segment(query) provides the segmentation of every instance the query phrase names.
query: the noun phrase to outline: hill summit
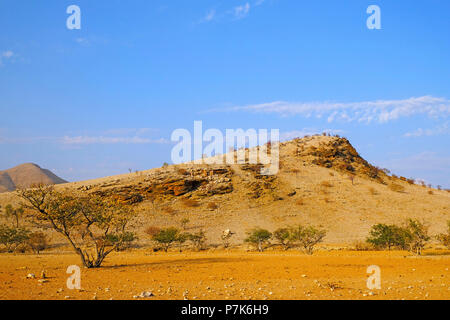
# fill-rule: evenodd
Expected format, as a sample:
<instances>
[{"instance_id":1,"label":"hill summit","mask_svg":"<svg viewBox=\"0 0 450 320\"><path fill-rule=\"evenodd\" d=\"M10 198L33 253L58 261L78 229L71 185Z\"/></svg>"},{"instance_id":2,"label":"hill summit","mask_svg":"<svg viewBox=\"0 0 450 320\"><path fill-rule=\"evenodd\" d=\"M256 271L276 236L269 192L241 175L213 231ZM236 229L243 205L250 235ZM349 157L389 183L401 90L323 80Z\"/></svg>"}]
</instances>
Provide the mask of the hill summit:
<instances>
[{"instance_id":1,"label":"hill summit","mask_svg":"<svg viewBox=\"0 0 450 320\"><path fill-rule=\"evenodd\" d=\"M31 163L25 163L10 169L5 170L0 172L0 192L4 192L13 191L18 188L23 187L28 187L34 184L42 183L43 184L59 184L68 182L53 174L51 171L42 168L35 164Z\"/></svg>"}]
</instances>

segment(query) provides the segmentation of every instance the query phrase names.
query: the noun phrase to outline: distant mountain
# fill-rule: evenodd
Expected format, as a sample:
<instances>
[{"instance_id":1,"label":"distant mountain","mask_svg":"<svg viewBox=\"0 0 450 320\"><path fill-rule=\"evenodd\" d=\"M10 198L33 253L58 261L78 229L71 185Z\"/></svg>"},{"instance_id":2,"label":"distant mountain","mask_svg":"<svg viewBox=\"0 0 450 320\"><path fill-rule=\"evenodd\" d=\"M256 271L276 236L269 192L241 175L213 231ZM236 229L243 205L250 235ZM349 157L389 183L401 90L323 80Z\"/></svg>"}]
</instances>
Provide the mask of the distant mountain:
<instances>
[{"instance_id":1,"label":"distant mountain","mask_svg":"<svg viewBox=\"0 0 450 320\"><path fill-rule=\"evenodd\" d=\"M28 187L33 184L42 183L47 185L52 184L57 184L66 183L68 182L60 178L47 169L43 169L37 165L32 163L26 163L4 171L0 171L0 192L4 192L13 191L18 188L23 187Z\"/></svg>"}]
</instances>

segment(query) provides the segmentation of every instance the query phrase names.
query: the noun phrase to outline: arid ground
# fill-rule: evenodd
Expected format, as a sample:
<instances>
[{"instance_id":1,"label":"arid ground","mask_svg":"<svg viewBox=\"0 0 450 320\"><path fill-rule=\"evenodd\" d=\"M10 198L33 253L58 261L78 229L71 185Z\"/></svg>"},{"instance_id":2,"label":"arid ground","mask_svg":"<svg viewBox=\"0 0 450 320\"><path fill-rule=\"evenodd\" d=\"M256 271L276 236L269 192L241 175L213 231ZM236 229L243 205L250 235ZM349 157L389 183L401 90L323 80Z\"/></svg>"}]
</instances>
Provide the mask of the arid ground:
<instances>
[{"instance_id":1,"label":"arid ground","mask_svg":"<svg viewBox=\"0 0 450 320\"><path fill-rule=\"evenodd\" d=\"M383 252L371 251L350 251L338 250L320 251L311 256L305 255L295 251L284 252L274 251L262 253L238 251L219 251L176 253L151 253L145 250L110 255L102 269L81 269L81 290L69 290L66 285L67 277L66 270L69 265L80 265L78 257L72 253L60 254L43 254L39 256L0 254L0 299L142 299L137 297L144 291L151 292L154 296L146 299L154 300L167 299L238 299L401 299L450 299L450 252L445 250L427 251L425 256L416 257L402 251ZM369 265L378 265L381 270L381 290L369 290L366 285L368 275L366 272ZM40 281L40 273L44 269L48 278L46 282ZM29 273L36 274L36 279L26 279Z\"/></svg>"}]
</instances>

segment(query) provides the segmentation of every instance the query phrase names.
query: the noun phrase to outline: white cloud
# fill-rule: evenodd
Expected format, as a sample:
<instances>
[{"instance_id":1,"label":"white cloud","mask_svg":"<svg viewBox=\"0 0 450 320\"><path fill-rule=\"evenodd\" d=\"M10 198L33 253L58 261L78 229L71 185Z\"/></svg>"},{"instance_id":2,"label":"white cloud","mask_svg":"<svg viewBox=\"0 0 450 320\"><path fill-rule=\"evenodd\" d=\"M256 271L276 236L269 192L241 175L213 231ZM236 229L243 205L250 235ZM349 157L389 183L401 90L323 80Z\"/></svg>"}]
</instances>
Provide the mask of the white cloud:
<instances>
[{"instance_id":1,"label":"white cloud","mask_svg":"<svg viewBox=\"0 0 450 320\"><path fill-rule=\"evenodd\" d=\"M93 136L78 136L72 137L66 136L62 138L62 143L68 145L76 145L99 144L160 144L171 143L167 140L162 138L158 139L154 139L144 138L136 136L132 137L115 137Z\"/></svg>"},{"instance_id":2,"label":"white cloud","mask_svg":"<svg viewBox=\"0 0 450 320\"><path fill-rule=\"evenodd\" d=\"M212 10L208 11L206 15L203 20L204 21L208 22L211 21L215 18L216 12L213 8Z\"/></svg>"},{"instance_id":3,"label":"white cloud","mask_svg":"<svg viewBox=\"0 0 450 320\"><path fill-rule=\"evenodd\" d=\"M86 46L90 44L90 41L86 38L76 38L75 40L78 44Z\"/></svg>"},{"instance_id":4,"label":"white cloud","mask_svg":"<svg viewBox=\"0 0 450 320\"><path fill-rule=\"evenodd\" d=\"M0 55L0 66L2 66L4 61L9 60L15 56L14 52L10 50L6 50L8 51L3 51Z\"/></svg>"},{"instance_id":5,"label":"white cloud","mask_svg":"<svg viewBox=\"0 0 450 320\"><path fill-rule=\"evenodd\" d=\"M284 116L295 115L300 115L307 117L326 118L329 123L336 121L352 122L356 121L369 123L374 122L384 123L406 117L417 115L424 115L430 118L441 118L450 116L450 100L443 98L428 96L398 100L379 100L359 102L350 102L346 103L338 102L295 102L277 101L265 103L232 107L220 110L210 110L213 111L244 111L258 113L265 113L269 114L274 113Z\"/></svg>"},{"instance_id":6,"label":"white cloud","mask_svg":"<svg viewBox=\"0 0 450 320\"><path fill-rule=\"evenodd\" d=\"M14 52L9 50L7 51L6 51L2 53L2 57L6 58L7 59L11 58L14 54Z\"/></svg>"},{"instance_id":7,"label":"white cloud","mask_svg":"<svg viewBox=\"0 0 450 320\"><path fill-rule=\"evenodd\" d=\"M435 128L427 129L418 128L418 129L412 132L409 132L404 135L404 137L410 138L428 136L446 135L450 134L450 129L448 123L446 123L442 125Z\"/></svg>"},{"instance_id":8,"label":"white cloud","mask_svg":"<svg viewBox=\"0 0 450 320\"><path fill-rule=\"evenodd\" d=\"M243 5L235 7L234 10L234 16L239 19L244 18L249 13L250 9L250 5L248 2Z\"/></svg>"}]
</instances>

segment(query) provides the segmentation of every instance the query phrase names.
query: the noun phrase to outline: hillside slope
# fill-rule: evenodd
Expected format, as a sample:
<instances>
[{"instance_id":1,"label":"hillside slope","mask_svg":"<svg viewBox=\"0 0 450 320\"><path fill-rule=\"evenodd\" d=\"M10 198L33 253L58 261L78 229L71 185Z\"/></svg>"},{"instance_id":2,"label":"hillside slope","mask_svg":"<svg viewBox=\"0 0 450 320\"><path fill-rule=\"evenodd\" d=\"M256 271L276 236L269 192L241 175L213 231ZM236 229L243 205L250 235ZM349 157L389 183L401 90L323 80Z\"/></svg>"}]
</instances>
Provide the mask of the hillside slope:
<instances>
[{"instance_id":1,"label":"hillside slope","mask_svg":"<svg viewBox=\"0 0 450 320\"><path fill-rule=\"evenodd\" d=\"M279 227L301 223L320 226L328 230L326 243L349 243L365 239L371 226L377 223L402 223L408 218L417 218L429 224L431 234L443 232L450 217L450 192L437 190L414 184L406 179L389 175L384 171L373 166L360 156L347 139L337 137L313 136L294 140L280 144L280 172L275 176L260 176L259 165L212 165L188 163L88 181L65 184L64 188L95 193L105 197L112 197L134 206L141 213L135 225L141 241L148 241L144 231L148 226L181 226L182 218L188 218L187 232L205 230L210 243L220 243L220 236L225 228L236 232L233 243L241 243L249 229L258 226L272 231ZM0 203L17 202L17 198L11 193L0 194Z\"/></svg>"}]
</instances>

